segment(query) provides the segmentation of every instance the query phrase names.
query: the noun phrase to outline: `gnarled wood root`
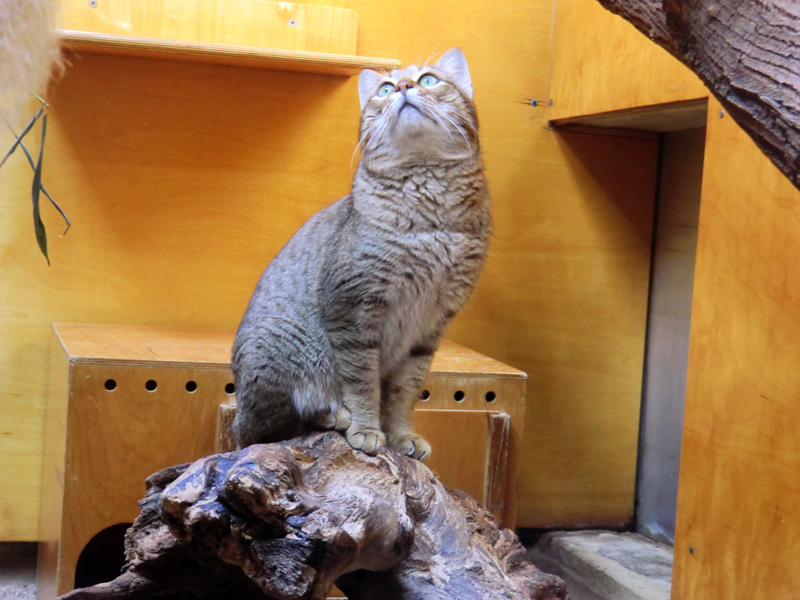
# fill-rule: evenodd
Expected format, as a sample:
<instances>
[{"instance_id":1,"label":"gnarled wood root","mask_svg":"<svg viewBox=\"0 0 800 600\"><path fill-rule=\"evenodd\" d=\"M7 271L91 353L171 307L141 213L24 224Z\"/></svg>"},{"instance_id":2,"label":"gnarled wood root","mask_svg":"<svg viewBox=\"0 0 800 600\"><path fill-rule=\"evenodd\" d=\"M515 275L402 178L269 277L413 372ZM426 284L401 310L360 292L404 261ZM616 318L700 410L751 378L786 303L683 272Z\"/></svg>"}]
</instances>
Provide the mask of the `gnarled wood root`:
<instances>
[{"instance_id":1,"label":"gnarled wood root","mask_svg":"<svg viewBox=\"0 0 800 600\"><path fill-rule=\"evenodd\" d=\"M540 572L526 558L524 549L510 530L499 530L493 516L466 495L449 493L424 464L384 449L375 458L353 450L337 432L313 434L285 442L252 446L240 451L209 456L194 463L166 469L147 479L147 495L140 503L142 512L126 535L126 569L116 580L65 594L64 600L123 598L281 600L326 598L335 581L351 600L466 599L524 599L551 600L569 598L562 580Z\"/></svg>"}]
</instances>

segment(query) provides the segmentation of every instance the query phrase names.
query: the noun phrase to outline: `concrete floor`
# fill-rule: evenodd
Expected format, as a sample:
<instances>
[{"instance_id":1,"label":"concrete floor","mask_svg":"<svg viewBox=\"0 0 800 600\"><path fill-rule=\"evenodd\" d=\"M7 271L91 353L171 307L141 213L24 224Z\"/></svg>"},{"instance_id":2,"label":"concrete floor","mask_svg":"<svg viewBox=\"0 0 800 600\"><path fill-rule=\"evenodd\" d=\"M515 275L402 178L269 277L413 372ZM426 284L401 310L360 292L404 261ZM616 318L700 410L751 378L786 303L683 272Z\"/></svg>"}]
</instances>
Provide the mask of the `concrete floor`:
<instances>
[{"instance_id":1,"label":"concrete floor","mask_svg":"<svg viewBox=\"0 0 800 600\"><path fill-rule=\"evenodd\" d=\"M624 533L605 531L577 531L573 532L552 532L541 537L535 545L529 547L528 554L533 563L543 571L559 575L565 580L572 600L669 600L670 595L673 552L670 546L656 542L640 534L629 532Z\"/></svg>"},{"instance_id":2,"label":"concrete floor","mask_svg":"<svg viewBox=\"0 0 800 600\"><path fill-rule=\"evenodd\" d=\"M36 576L37 544L33 543L0 543L0 600L36 600L36 590L35 586Z\"/></svg>"}]
</instances>

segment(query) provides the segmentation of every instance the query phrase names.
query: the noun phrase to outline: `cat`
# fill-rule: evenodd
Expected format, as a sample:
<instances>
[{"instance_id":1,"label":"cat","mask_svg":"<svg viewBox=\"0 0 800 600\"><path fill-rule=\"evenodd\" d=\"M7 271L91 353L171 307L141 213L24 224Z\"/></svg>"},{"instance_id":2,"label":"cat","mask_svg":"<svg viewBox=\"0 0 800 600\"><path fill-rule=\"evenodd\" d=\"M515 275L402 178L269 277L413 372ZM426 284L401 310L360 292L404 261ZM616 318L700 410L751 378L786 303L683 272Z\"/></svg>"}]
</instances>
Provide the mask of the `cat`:
<instances>
[{"instance_id":1,"label":"cat","mask_svg":"<svg viewBox=\"0 0 800 600\"><path fill-rule=\"evenodd\" d=\"M367 69L361 73L358 87L362 112L360 130L361 157L350 194L312 216L267 266L250 301L236 335L232 356L238 407L232 430L238 447L288 439L311 429L335 429L343 432L350 446L373 456L384 445L422 461L432 453L429 443L412 431L412 410L446 326L467 301L484 265L491 230L490 199L482 165L470 73L463 53L456 47L448 51L433 65L396 70L387 75Z\"/></svg>"}]
</instances>

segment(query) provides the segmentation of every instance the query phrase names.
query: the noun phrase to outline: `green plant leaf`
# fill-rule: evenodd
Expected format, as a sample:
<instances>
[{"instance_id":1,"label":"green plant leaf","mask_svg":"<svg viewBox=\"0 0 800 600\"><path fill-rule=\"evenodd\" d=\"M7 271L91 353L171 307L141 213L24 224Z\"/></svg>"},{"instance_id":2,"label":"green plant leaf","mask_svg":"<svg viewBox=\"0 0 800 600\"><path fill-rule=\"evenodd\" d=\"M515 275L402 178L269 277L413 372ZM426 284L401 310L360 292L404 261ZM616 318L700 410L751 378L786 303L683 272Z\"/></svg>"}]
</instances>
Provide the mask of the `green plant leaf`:
<instances>
[{"instance_id":1,"label":"green plant leaf","mask_svg":"<svg viewBox=\"0 0 800 600\"><path fill-rule=\"evenodd\" d=\"M60 214L67 224L66 230L62 234L62 236L67 233L71 226L71 221L57 202L51 196L43 184L41 184L41 190ZM32 167L35 173L36 166L30 152L25 145L24 142L20 142L20 146L25 154L31 167Z\"/></svg>"},{"instance_id":2,"label":"green plant leaf","mask_svg":"<svg viewBox=\"0 0 800 600\"><path fill-rule=\"evenodd\" d=\"M61 235L65 235L69 230L71 226L71 221L63 210L59 205L50 195L42 183L41 190L46 196L62 217L66 223L66 228Z\"/></svg>"},{"instance_id":3,"label":"green plant leaf","mask_svg":"<svg viewBox=\"0 0 800 600\"><path fill-rule=\"evenodd\" d=\"M43 153L46 133L47 115L45 114L42 119L42 129L38 160L35 167L32 188L32 194L33 212L35 233L37 242L42 253L47 260L48 266L50 265L49 257L47 251L47 241L45 228L40 216L40 193L42 188L41 183L43 160Z\"/></svg>"},{"instance_id":4,"label":"green plant leaf","mask_svg":"<svg viewBox=\"0 0 800 600\"><path fill-rule=\"evenodd\" d=\"M37 111L32 119L28 123L19 136L16 135L10 125L7 124L14 135L15 135L16 139L14 143L4 156L0 164L1 168L12 153L16 150L16 148L22 144L22 139L31 129L39 117L43 114L44 108L40 107Z\"/></svg>"}]
</instances>

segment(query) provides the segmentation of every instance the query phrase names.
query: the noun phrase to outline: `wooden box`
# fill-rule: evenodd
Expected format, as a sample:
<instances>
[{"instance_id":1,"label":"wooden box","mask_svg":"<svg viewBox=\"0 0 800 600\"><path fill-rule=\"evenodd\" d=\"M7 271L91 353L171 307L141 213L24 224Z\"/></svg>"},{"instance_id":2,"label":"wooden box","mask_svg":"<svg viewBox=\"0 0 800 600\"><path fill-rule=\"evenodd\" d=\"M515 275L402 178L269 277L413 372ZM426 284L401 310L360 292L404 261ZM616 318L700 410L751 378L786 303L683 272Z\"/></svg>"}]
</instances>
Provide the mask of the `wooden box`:
<instances>
[{"instance_id":1,"label":"wooden box","mask_svg":"<svg viewBox=\"0 0 800 600\"><path fill-rule=\"evenodd\" d=\"M89 541L121 524L131 523L139 512L136 501L145 494L144 479L154 471L220 451L219 423L236 397L229 362L234 332L55 323L50 361L46 418L40 556L38 582L40 600L65 593L74 587L78 562ZM514 527L515 497L524 408L525 374L453 343L444 342L436 356L414 419L417 430L431 442L434 451L428 464L448 486L465 490L491 509L507 527Z\"/></svg>"}]
</instances>

